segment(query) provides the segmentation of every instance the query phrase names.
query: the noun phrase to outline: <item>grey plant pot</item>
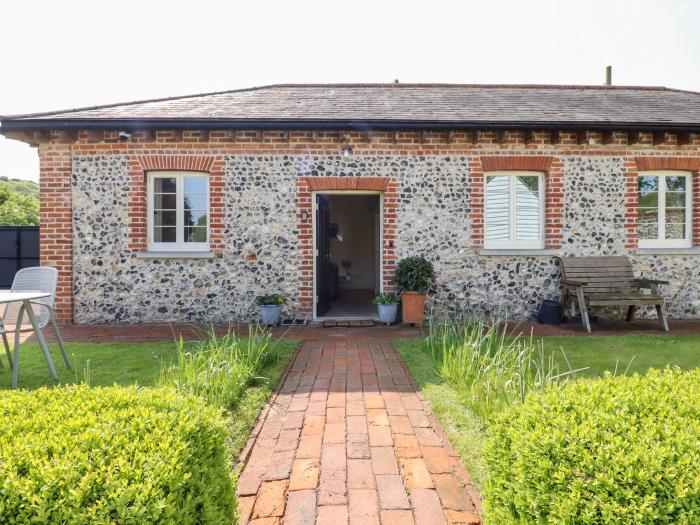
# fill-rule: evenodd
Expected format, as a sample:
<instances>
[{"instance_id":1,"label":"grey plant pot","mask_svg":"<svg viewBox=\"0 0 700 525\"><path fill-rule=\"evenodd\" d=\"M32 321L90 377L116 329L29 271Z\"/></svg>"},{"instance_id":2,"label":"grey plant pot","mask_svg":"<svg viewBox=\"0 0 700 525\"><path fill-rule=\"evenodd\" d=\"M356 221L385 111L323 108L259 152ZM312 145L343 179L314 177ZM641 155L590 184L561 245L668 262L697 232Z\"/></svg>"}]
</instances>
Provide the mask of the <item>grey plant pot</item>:
<instances>
[{"instance_id":1,"label":"grey plant pot","mask_svg":"<svg viewBox=\"0 0 700 525\"><path fill-rule=\"evenodd\" d=\"M377 304L379 316L381 322L387 325L393 324L396 321L398 309L398 303L391 304Z\"/></svg>"},{"instance_id":2,"label":"grey plant pot","mask_svg":"<svg viewBox=\"0 0 700 525\"><path fill-rule=\"evenodd\" d=\"M282 307L279 305L262 305L258 308L260 308L261 323L267 326L275 326L279 324L282 310Z\"/></svg>"}]
</instances>

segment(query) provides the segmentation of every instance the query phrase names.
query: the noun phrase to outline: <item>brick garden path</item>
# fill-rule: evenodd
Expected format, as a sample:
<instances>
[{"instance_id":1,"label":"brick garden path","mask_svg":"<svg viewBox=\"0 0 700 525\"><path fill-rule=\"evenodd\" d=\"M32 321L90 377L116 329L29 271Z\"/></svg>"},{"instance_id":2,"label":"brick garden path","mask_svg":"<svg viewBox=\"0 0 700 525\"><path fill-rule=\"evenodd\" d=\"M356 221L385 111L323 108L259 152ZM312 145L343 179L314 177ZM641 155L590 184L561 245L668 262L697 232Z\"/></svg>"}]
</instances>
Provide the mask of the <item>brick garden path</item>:
<instances>
[{"instance_id":1,"label":"brick garden path","mask_svg":"<svg viewBox=\"0 0 700 525\"><path fill-rule=\"evenodd\" d=\"M243 456L247 461L239 480L241 523L253 525L296 524L372 524L393 525L414 524L479 523L477 515L478 496L422 396L415 388L393 346L385 340L339 339L304 341L283 382L253 433Z\"/></svg>"}]
</instances>

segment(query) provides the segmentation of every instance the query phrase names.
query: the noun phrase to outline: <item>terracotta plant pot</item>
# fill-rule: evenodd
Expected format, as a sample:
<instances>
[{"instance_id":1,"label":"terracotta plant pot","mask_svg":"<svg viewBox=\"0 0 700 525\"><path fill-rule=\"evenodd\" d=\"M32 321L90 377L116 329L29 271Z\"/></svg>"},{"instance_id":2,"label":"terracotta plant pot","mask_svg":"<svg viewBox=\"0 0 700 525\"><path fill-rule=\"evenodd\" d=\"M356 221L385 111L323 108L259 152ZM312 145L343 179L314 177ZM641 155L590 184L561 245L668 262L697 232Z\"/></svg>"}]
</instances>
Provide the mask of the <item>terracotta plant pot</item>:
<instances>
[{"instance_id":1,"label":"terracotta plant pot","mask_svg":"<svg viewBox=\"0 0 700 525\"><path fill-rule=\"evenodd\" d=\"M404 323L417 324L423 323L426 295L418 292L407 291L401 293L402 303L402 319Z\"/></svg>"}]
</instances>

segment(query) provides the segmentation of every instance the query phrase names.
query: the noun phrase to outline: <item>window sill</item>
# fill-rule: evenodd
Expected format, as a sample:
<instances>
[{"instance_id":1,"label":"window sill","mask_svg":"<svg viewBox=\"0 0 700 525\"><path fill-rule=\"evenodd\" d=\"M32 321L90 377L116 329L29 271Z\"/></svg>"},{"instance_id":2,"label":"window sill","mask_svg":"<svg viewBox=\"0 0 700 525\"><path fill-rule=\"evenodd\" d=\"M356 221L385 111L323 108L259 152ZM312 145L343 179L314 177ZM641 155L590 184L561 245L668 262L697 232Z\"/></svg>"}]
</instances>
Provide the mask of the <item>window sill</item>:
<instances>
[{"instance_id":1,"label":"window sill","mask_svg":"<svg viewBox=\"0 0 700 525\"><path fill-rule=\"evenodd\" d=\"M635 252L638 255L700 255L700 247L690 247L688 248L637 248Z\"/></svg>"},{"instance_id":2,"label":"window sill","mask_svg":"<svg viewBox=\"0 0 700 525\"><path fill-rule=\"evenodd\" d=\"M480 249L477 255L486 256L549 256L549 257L558 255L557 250L547 249Z\"/></svg>"},{"instance_id":3,"label":"window sill","mask_svg":"<svg viewBox=\"0 0 700 525\"><path fill-rule=\"evenodd\" d=\"M149 251L136 253L136 258L139 259L211 259L215 258L215 254L210 251L186 251Z\"/></svg>"}]
</instances>

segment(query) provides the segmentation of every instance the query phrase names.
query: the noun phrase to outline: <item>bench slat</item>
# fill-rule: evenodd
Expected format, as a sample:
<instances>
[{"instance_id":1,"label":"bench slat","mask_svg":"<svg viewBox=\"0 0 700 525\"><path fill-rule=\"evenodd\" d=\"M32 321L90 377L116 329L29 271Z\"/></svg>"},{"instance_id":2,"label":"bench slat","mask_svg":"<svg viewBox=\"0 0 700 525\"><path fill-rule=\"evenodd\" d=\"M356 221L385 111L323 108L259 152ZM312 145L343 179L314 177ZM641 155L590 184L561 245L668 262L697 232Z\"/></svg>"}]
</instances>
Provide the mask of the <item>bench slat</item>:
<instances>
[{"instance_id":1,"label":"bench slat","mask_svg":"<svg viewBox=\"0 0 700 525\"><path fill-rule=\"evenodd\" d=\"M626 270L631 270L631 264L627 263L628 264L611 263L608 261L601 260L594 263L584 265L576 264L570 264L564 263L564 265L567 269L580 270L584 271L588 269L589 270L595 270L607 268L613 269Z\"/></svg>"},{"instance_id":2,"label":"bench slat","mask_svg":"<svg viewBox=\"0 0 700 525\"><path fill-rule=\"evenodd\" d=\"M590 268L592 267L584 268L578 267L574 268L564 267L564 271L568 277L573 277L574 275L607 276L624 276L631 279L635 277L631 267L606 267Z\"/></svg>"},{"instance_id":3,"label":"bench slat","mask_svg":"<svg viewBox=\"0 0 700 525\"><path fill-rule=\"evenodd\" d=\"M595 275L579 276L572 276L567 273L567 278L574 280L579 280L584 281L590 283L624 283L629 285L639 287L635 283L636 279L623 276L612 276L608 275L604 276Z\"/></svg>"},{"instance_id":4,"label":"bench slat","mask_svg":"<svg viewBox=\"0 0 700 525\"><path fill-rule=\"evenodd\" d=\"M585 295L589 296L593 294L598 294L603 293L611 295L620 295L634 293L638 293L638 289L632 288L621 288L607 287L603 288L599 287L584 287L584 291Z\"/></svg>"},{"instance_id":5,"label":"bench slat","mask_svg":"<svg viewBox=\"0 0 700 525\"><path fill-rule=\"evenodd\" d=\"M575 268L577 269L572 269L566 268L565 271L567 275L581 274L582 275L625 275L632 276L633 272L631 268L627 269L613 268L605 268L593 269L589 268L585 269Z\"/></svg>"},{"instance_id":6,"label":"bench slat","mask_svg":"<svg viewBox=\"0 0 700 525\"><path fill-rule=\"evenodd\" d=\"M659 305L664 303L663 298L659 299L643 299L639 298L635 299L589 299L589 306L618 306L641 305Z\"/></svg>"}]
</instances>

